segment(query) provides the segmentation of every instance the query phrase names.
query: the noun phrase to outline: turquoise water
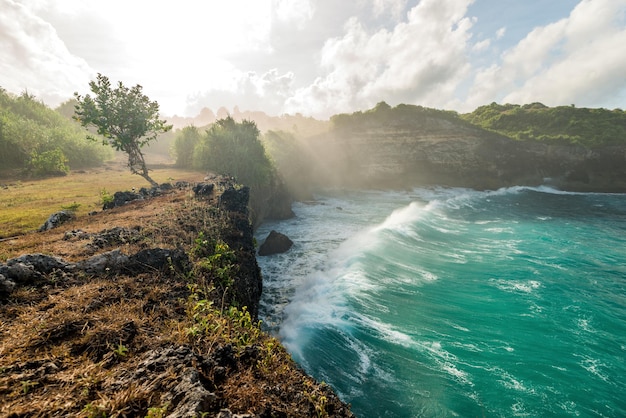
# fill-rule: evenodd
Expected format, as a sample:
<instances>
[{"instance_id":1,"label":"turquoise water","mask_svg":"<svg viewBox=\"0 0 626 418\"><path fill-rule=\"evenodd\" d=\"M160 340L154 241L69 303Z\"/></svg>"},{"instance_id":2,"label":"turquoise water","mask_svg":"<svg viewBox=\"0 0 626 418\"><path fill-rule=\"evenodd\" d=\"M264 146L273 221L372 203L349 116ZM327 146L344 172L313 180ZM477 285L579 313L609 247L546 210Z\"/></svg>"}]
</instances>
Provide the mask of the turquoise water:
<instances>
[{"instance_id":1,"label":"turquoise water","mask_svg":"<svg viewBox=\"0 0 626 418\"><path fill-rule=\"evenodd\" d=\"M287 254L258 258L265 278L261 314L267 328L276 333L295 359L308 373L332 386L359 417L475 417L626 416L626 195L574 194L543 188L516 187L487 193L463 189L418 189L408 192L330 192L319 196L314 204L295 204L295 219L264 224L257 233L260 242L272 228L287 234L296 244Z\"/></svg>"}]
</instances>

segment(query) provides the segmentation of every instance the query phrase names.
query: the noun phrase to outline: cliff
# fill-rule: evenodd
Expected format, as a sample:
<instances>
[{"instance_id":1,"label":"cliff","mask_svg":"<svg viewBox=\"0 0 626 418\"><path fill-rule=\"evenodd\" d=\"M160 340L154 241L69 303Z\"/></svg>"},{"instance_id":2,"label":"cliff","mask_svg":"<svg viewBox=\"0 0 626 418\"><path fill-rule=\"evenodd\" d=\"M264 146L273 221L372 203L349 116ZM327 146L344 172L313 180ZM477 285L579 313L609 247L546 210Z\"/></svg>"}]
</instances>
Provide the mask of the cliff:
<instances>
[{"instance_id":1,"label":"cliff","mask_svg":"<svg viewBox=\"0 0 626 418\"><path fill-rule=\"evenodd\" d=\"M72 220L46 232L28 234L2 242L3 263L0 272L0 417L85 416L254 417L353 416L348 409L327 386L318 384L297 367L278 341L262 332L256 319L262 283L256 260L248 209L248 188L235 186L229 178L217 177L194 187L185 183L152 191L138 198L135 193L115 194L121 206Z\"/></svg>"},{"instance_id":2,"label":"cliff","mask_svg":"<svg viewBox=\"0 0 626 418\"><path fill-rule=\"evenodd\" d=\"M568 191L626 192L626 144L622 141L615 144L590 147L572 144L516 140L471 124L450 112L405 105L394 108L379 106L371 111L350 115L340 115L333 120L334 127L329 134L314 138L309 141L313 161L317 164L321 184L329 183L345 187L407 187L425 185L436 185L492 189L515 185L535 185L548 184Z\"/></svg>"}]
</instances>

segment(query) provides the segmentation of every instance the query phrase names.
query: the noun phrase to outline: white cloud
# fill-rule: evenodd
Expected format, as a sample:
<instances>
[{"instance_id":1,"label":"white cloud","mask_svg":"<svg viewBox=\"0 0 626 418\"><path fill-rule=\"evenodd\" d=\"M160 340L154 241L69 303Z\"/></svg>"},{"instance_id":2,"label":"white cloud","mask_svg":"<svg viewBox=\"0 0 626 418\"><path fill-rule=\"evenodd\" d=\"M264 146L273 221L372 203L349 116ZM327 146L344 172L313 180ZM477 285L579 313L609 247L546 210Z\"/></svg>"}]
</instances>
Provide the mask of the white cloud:
<instances>
[{"instance_id":1,"label":"white cloud","mask_svg":"<svg viewBox=\"0 0 626 418\"><path fill-rule=\"evenodd\" d=\"M506 33L506 27L500 27L496 32L496 39L501 39Z\"/></svg>"},{"instance_id":2,"label":"white cloud","mask_svg":"<svg viewBox=\"0 0 626 418\"><path fill-rule=\"evenodd\" d=\"M352 18L346 23L343 37L328 40L322 50L320 64L326 73L309 86L298 90L286 105L288 111L311 111L315 114L327 116L333 113L370 106L382 100L398 101L431 105L440 105L449 100L468 69L466 53L472 21L464 16L471 1L435 0L423 0L409 11L406 21L398 23L391 31L383 29L370 34L357 18Z\"/></svg>"},{"instance_id":3,"label":"white cloud","mask_svg":"<svg viewBox=\"0 0 626 418\"><path fill-rule=\"evenodd\" d=\"M41 99L54 106L72 96L73 92L81 85L86 85L94 72L84 60L71 54L54 29L50 24L34 15L28 8L12 0L0 0L0 65L0 86L10 91L17 92L27 90Z\"/></svg>"},{"instance_id":4,"label":"white cloud","mask_svg":"<svg viewBox=\"0 0 626 418\"><path fill-rule=\"evenodd\" d=\"M373 0L373 8L374 14L378 16L382 15L386 13L395 18L400 18L400 17L406 6L408 0Z\"/></svg>"},{"instance_id":5,"label":"white cloud","mask_svg":"<svg viewBox=\"0 0 626 418\"><path fill-rule=\"evenodd\" d=\"M312 19L315 9L310 0L274 0L273 8L277 17L280 21L294 23L297 27L301 28Z\"/></svg>"},{"instance_id":6,"label":"white cloud","mask_svg":"<svg viewBox=\"0 0 626 418\"><path fill-rule=\"evenodd\" d=\"M626 67L626 55L624 48L626 44L626 28L623 22L626 4L623 0L582 0L567 18L545 26L536 28L514 47L504 53L500 64L496 64L478 71L468 101L469 108L496 100L513 103L525 103L539 101L549 105L561 105L575 103L586 106L598 106L607 101L607 97L623 94L626 89L626 78L624 71Z\"/></svg>"},{"instance_id":7,"label":"white cloud","mask_svg":"<svg viewBox=\"0 0 626 418\"><path fill-rule=\"evenodd\" d=\"M293 73L280 74L277 69L272 69L261 75L254 72L240 73L233 77L231 84L222 88L211 89L191 96L187 98L187 114L195 115L204 107L215 108L215 103L232 110L236 105L243 110L262 110L270 114L280 114L285 101L292 93Z\"/></svg>"}]
</instances>

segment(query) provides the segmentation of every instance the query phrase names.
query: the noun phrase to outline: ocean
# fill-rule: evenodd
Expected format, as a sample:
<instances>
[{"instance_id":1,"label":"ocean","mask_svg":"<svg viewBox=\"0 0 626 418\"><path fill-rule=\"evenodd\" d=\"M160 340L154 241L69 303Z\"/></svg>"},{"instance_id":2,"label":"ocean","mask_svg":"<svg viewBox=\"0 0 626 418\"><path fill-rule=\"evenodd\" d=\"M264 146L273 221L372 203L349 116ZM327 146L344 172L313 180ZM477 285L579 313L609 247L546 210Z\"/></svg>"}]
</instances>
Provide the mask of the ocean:
<instances>
[{"instance_id":1,"label":"ocean","mask_svg":"<svg viewBox=\"0 0 626 418\"><path fill-rule=\"evenodd\" d=\"M626 417L626 194L567 193L544 187L514 187L491 192L454 188L420 188L409 191L329 191L319 194L313 202L296 203L294 219L264 223L256 233L260 243L273 228L294 240L293 248L285 254L257 258L265 280L260 315L265 328L280 339L297 363L311 375L331 386L359 417Z\"/></svg>"}]
</instances>

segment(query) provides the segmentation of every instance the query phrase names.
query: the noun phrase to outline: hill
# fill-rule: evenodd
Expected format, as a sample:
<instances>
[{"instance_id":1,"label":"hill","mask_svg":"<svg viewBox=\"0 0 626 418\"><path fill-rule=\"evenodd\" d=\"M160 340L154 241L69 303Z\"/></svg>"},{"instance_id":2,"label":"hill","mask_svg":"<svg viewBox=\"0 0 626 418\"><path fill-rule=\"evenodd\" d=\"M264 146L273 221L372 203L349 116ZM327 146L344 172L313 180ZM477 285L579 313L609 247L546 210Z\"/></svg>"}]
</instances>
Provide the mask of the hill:
<instances>
[{"instance_id":1,"label":"hill","mask_svg":"<svg viewBox=\"0 0 626 418\"><path fill-rule=\"evenodd\" d=\"M571 106L548 107L540 103L535 103L524 105L507 104L503 105L493 103L486 106L481 106L471 113L460 116L465 120L483 128L505 135L514 139L525 141L535 141L565 145L581 145L587 147L597 147L611 145L622 145L626 143L626 112L619 109L610 110L601 108L578 108Z\"/></svg>"},{"instance_id":2,"label":"hill","mask_svg":"<svg viewBox=\"0 0 626 418\"><path fill-rule=\"evenodd\" d=\"M329 133L305 139L301 149L307 149L314 174L311 178L318 186L331 184L342 187L411 187L429 185L492 189L516 185L551 185L565 190L607 192L626 192L626 138L622 133L623 112L600 110L581 110L581 114L591 114L586 122L590 127L580 135L605 129L602 135L575 138L564 134L557 140L521 139L513 138L513 127L507 130L486 129L478 124L477 119L451 112L410 105L399 105L393 108L383 102L372 109L362 112L337 115L331 118L332 127ZM518 120L517 131L559 132L549 124L551 118L544 115L540 120L530 119ZM502 116L493 120L509 120Z\"/></svg>"}]
</instances>

